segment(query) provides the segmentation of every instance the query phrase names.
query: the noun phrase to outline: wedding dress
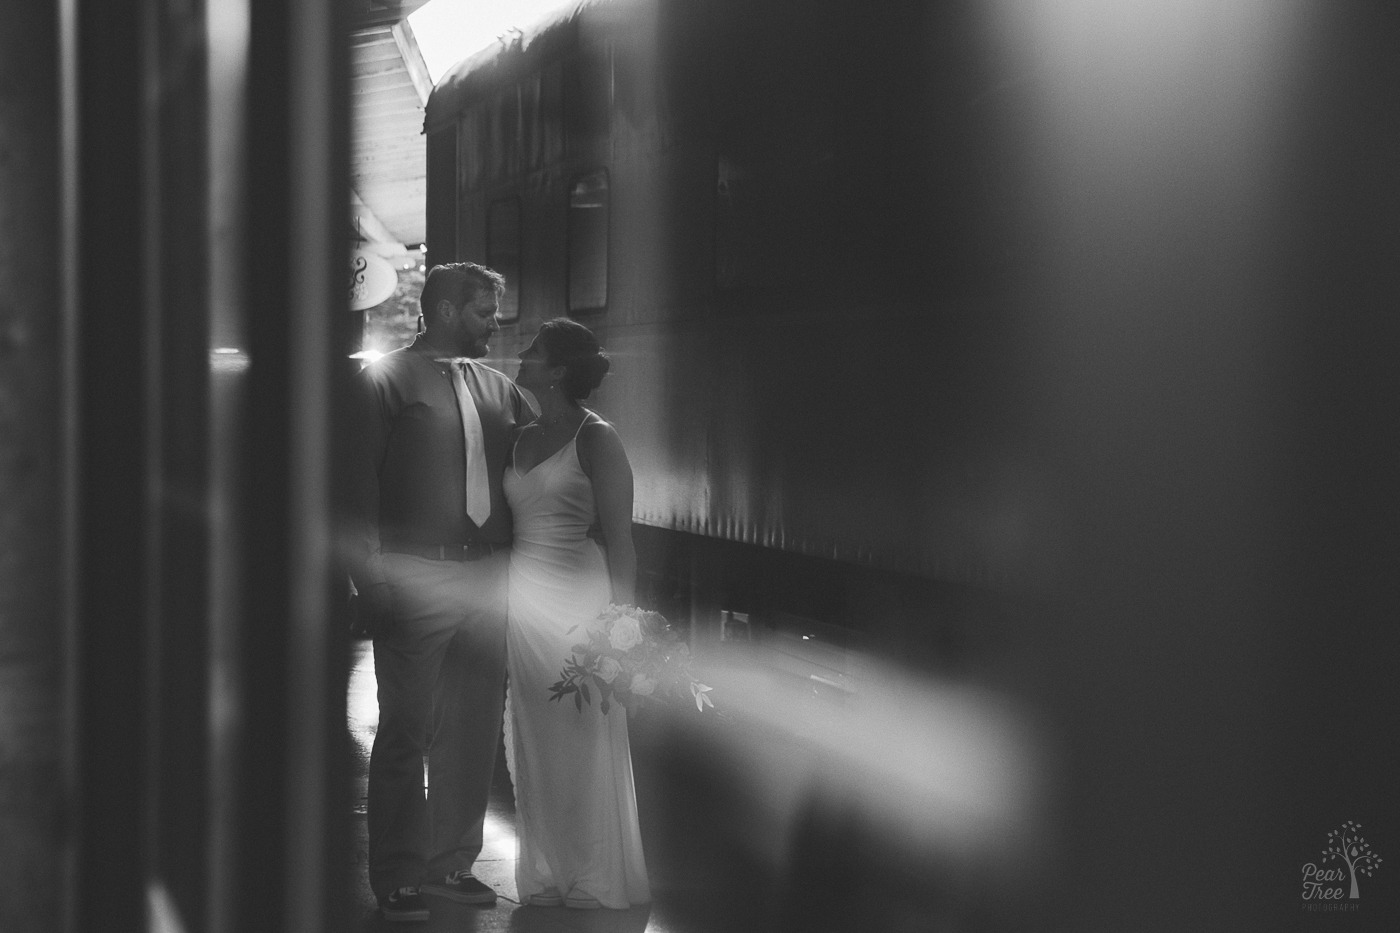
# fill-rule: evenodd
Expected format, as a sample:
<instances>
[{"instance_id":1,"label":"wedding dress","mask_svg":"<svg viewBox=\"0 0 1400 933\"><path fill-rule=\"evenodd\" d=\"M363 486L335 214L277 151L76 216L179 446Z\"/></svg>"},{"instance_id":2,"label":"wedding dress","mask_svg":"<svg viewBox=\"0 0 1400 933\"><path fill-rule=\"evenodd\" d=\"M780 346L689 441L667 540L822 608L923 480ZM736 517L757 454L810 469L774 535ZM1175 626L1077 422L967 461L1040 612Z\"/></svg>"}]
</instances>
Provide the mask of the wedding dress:
<instances>
[{"instance_id":1,"label":"wedding dress","mask_svg":"<svg viewBox=\"0 0 1400 933\"><path fill-rule=\"evenodd\" d=\"M505 718L506 761L514 784L519 850L515 880L522 905L535 896L564 898L566 904L623 908L650 901L650 889L641 847L625 710L616 704L606 716L599 711L597 700L578 711L571 697L550 702L548 690L586 627L610 601L610 583L603 550L587 533L596 516L591 483L578 462L577 435L558 451L522 475L512 461L506 471L504 490L514 516L514 541L510 559L507 649L508 691Z\"/></svg>"}]
</instances>

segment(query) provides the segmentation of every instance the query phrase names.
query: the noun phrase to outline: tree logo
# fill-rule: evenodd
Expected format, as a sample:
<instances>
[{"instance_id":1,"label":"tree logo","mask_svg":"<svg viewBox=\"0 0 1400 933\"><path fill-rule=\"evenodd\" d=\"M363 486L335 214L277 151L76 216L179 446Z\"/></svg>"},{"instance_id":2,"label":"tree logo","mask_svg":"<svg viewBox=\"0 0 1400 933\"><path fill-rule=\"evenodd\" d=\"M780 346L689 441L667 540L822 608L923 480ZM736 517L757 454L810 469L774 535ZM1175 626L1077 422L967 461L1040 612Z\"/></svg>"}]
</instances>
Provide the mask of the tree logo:
<instances>
[{"instance_id":1,"label":"tree logo","mask_svg":"<svg viewBox=\"0 0 1400 933\"><path fill-rule=\"evenodd\" d=\"M1359 833L1362 825L1348 820L1338 829L1328 833L1328 844L1320 860L1323 866L1334 860L1339 863L1336 867L1325 868L1313 863L1303 866L1303 899L1309 901L1339 900L1345 896L1342 887L1332 885L1350 880L1349 900L1360 899L1358 876L1363 874L1369 878L1383 861ZM1345 864L1345 871L1340 867Z\"/></svg>"}]
</instances>

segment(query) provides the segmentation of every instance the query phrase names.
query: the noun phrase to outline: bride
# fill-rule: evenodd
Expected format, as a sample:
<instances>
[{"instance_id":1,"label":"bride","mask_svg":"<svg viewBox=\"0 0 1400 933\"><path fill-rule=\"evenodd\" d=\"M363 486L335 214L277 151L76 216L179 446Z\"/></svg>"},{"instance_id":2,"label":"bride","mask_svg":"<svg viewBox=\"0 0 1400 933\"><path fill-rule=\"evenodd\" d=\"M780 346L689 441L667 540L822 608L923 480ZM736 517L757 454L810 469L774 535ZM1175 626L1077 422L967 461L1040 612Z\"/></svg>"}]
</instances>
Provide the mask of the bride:
<instances>
[{"instance_id":1,"label":"bride","mask_svg":"<svg viewBox=\"0 0 1400 933\"><path fill-rule=\"evenodd\" d=\"M601 382L610 365L592 332L571 319L548 320L521 356L517 384L535 394L541 417L518 434L503 486L514 517L514 542L510 560L507 662L509 685L505 719L507 760L514 783L519 844L516 879L522 905L624 908L651 900L638 825L625 709L602 714L597 707L549 701L548 691L582 631L609 603L634 603L636 556L631 536L632 472L616 429L580 404ZM602 546L588 532L601 527Z\"/></svg>"}]
</instances>

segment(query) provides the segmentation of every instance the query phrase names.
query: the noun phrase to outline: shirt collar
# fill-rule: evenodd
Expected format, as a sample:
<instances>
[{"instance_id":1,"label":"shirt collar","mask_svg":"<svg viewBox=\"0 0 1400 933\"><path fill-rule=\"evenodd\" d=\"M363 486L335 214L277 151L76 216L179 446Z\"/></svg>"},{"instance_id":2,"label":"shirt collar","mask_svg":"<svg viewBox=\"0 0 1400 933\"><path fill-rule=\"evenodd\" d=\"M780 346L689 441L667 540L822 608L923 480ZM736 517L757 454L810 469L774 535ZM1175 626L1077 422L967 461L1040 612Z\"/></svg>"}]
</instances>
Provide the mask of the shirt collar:
<instances>
[{"instance_id":1,"label":"shirt collar","mask_svg":"<svg viewBox=\"0 0 1400 933\"><path fill-rule=\"evenodd\" d=\"M474 363L475 361L468 357L457 357L441 355L441 351L425 339L425 335L418 334L408 349L434 362L447 365L459 362Z\"/></svg>"}]
</instances>

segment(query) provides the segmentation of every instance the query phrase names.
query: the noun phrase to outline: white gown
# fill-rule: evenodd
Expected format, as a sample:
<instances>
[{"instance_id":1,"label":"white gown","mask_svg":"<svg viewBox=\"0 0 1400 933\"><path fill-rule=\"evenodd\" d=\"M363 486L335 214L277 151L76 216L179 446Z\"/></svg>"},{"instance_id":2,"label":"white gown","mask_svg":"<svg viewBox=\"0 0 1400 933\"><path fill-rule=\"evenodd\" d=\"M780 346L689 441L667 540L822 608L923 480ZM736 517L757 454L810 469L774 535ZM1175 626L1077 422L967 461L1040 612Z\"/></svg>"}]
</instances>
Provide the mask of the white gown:
<instances>
[{"instance_id":1,"label":"white gown","mask_svg":"<svg viewBox=\"0 0 1400 933\"><path fill-rule=\"evenodd\" d=\"M508 690L505 717L505 748L515 793L519 848L516 877L521 904L536 894L595 899L604 907L624 908L650 901L651 895L641 847L625 709L615 704L607 716L598 711L597 698L578 712L572 697L550 702L548 687L558 680L571 646L582 640L582 631L609 602L611 589L604 552L586 533L596 518L591 482L578 463L576 436L561 449L522 476L511 462L503 486L514 517L514 541L510 559L507 652Z\"/></svg>"}]
</instances>

